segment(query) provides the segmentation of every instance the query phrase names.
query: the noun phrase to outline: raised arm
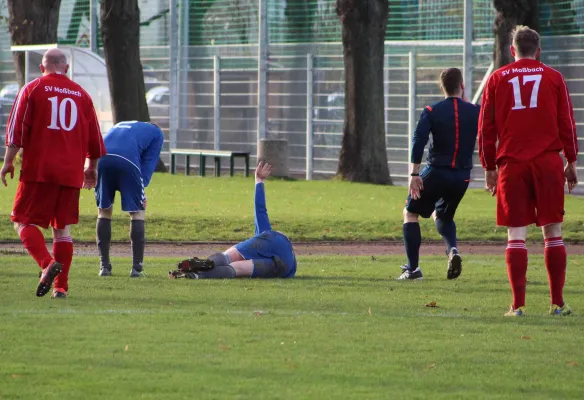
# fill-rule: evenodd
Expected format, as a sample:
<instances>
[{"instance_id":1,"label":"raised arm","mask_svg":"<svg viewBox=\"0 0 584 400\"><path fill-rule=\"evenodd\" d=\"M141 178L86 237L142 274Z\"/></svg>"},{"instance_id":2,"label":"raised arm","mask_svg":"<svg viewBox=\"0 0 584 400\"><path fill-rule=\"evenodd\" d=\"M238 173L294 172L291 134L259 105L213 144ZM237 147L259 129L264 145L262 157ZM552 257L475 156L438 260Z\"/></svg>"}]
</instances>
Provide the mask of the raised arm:
<instances>
[{"instance_id":1,"label":"raised arm","mask_svg":"<svg viewBox=\"0 0 584 400\"><path fill-rule=\"evenodd\" d=\"M265 231L271 230L271 226L269 220L267 212L264 185L264 180L271 174L271 166L263 162L260 162L257 167L255 173L255 189L254 212L255 234L257 235Z\"/></svg>"}]
</instances>

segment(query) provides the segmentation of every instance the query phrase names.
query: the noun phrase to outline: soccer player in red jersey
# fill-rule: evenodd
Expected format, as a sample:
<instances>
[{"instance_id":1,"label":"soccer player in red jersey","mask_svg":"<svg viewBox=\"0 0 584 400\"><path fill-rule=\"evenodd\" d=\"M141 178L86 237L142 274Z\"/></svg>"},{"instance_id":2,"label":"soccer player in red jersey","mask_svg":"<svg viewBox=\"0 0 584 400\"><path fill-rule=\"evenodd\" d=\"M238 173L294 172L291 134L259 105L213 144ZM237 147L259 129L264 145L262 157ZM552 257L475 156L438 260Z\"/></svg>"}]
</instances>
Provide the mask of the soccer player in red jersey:
<instances>
[{"instance_id":1,"label":"soccer player in red jersey","mask_svg":"<svg viewBox=\"0 0 584 400\"><path fill-rule=\"evenodd\" d=\"M508 243L506 251L507 271L513 295L513 304L505 316L521 316L524 312L528 258L526 244L527 226L534 223L542 228L545 244L544 256L549 282L551 298L550 315L569 315L572 311L564 302L563 293L566 271L566 251L562 238L562 226L564 211L564 186L567 181L570 193L577 183L576 163L578 151L576 127L572 105L566 84L561 73L538 61L541 50L539 33L527 27L520 26L515 30L511 52L516 61L495 71L488 80L482 99L482 108L479 120L479 151L481 162L486 172L486 186L497 198L497 225L508 227ZM559 151L562 151L567 161L565 168Z\"/></svg>"},{"instance_id":2,"label":"soccer player in red jersey","mask_svg":"<svg viewBox=\"0 0 584 400\"><path fill-rule=\"evenodd\" d=\"M78 224L80 188L94 188L97 178L97 160L106 153L91 97L81 87L66 76L68 66L66 57L60 49L50 49L45 53L40 68L43 76L26 84L20 91L12 108L6 130L6 153L0 174L3 184L7 187L6 174L13 178L15 169L13 162L19 150L23 148L23 158L20 177L11 218L24 246L42 269L41 278L35 294L40 297L48 293L54 281L55 287L52 298L66 298L68 290L68 276L73 254L73 244L68 225ZM47 229L50 225L53 229L53 256L48 252L43 235L38 226ZM87 158L88 166L84 169Z\"/></svg>"}]
</instances>

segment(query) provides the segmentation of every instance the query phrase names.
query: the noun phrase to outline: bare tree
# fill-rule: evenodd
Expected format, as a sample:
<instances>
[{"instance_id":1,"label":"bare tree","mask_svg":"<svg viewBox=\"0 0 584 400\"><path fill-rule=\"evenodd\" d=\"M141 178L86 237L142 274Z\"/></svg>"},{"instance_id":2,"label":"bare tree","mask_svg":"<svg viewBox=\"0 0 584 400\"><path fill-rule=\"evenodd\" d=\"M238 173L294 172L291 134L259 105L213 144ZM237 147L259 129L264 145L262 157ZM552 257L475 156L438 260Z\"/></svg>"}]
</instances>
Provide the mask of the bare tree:
<instances>
[{"instance_id":1,"label":"bare tree","mask_svg":"<svg viewBox=\"0 0 584 400\"><path fill-rule=\"evenodd\" d=\"M388 13L388 0L337 0L337 13L341 20L343 49L345 72L345 117L341 151L337 173L344 180L359 182L368 182L380 184L391 184L387 159L384 118L384 88L383 84L384 44Z\"/></svg>"},{"instance_id":2,"label":"bare tree","mask_svg":"<svg viewBox=\"0 0 584 400\"><path fill-rule=\"evenodd\" d=\"M493 58L496 69L508 64L513 61L510 51L512 32L517 25L526 25L533 29L539 31L539 0L494 0L493 3L496 10L496 14L494 24L495 41Z\"/></svg>"},{"instance_id":3,"label":"bare tree","mask_svg":"<svg viewBox=\"0 0 584 400\"><path fill-rule=\"evenodd\" d=\"M100 12L101 32L102 37L110 90L114 123L130 120L150 122L150 117L145 95L145 88L143 71L140 56L139 42L140 36L140 12L137 0L101 0ZM164 164L160 159L156 171L166 171Z\"/></svg>"},{"instance_id":4,"label":"bare tree","mask_svg":"<svg viewBox=\"0 0 584 400\"><path fill-rule=\"evenodd\" d=\"M8 22L12 45L25 45L57 43L57 30L61 0L7 0L9 16ZM25 58L23 52L15 52L13 54L18 84L22 87L25 83Z\"/></svg>"}]
</instances>

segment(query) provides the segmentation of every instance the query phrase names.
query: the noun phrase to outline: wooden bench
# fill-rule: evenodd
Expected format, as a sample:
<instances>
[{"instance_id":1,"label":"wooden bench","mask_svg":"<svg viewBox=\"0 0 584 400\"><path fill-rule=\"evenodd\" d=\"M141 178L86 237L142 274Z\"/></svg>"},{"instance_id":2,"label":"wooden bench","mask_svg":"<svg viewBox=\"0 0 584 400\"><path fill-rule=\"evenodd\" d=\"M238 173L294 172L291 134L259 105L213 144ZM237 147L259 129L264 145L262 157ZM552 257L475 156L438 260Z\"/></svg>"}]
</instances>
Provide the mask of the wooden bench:
<instances>
[{"instance_id":1,"label":"wooden bench","mask_svg":"<svg viewBox=\"0 0 584 400\"><path fill-rule=\"evenodd\" d=\"M171 157L171 173L176 174L176 155L186 155L186 162L185 175L190 175L190 156L199 156L200 176L206 176L206 158L210 157L214 158L215 168L215 176L219 177L221 173L221 158L230 158L230 176L234 176L234 160L238 157L243 157L245 161L245 176L249 177L249 152L220 151L193 149L170 149Z\"/></svg>"}]
</instances>

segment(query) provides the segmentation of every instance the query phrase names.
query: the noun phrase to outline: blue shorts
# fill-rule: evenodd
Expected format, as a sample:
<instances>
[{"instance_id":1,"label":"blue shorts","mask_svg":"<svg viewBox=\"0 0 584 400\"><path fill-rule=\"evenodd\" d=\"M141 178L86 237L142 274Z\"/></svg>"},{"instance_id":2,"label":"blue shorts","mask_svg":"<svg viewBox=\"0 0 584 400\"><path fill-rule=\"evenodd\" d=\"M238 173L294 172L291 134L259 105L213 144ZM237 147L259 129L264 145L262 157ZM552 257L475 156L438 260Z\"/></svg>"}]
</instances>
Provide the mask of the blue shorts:
<instances>
[{"instance_id":1,"label":"blue shorts","mask_svg":"<svg viewBox=\"0 0 584 400\"><path fill-rule=\"evenodd\" d=\"M95 190L95 195L97 207L103 209L107 209L113 206L116 191L120 192L121 198L122 210L126 212L135 212L144 210L145 192L140 170L134 164L122 157L110 154L101 158L98 163L98 178Z\"/></svg>"},{"instance_id":2,"label":"blue shorts","mask_svg":"<svg viewBox=\"0 0 584 400\"><path fill-rule=\"evenodd\" d=\"M424 218L429 218L435 210L438 217L445 220L453 220L457 208L465 194L470 181L470 170L462 170L439 167L426 166L423 170L420 175L423 181L423 188L420 199L414 200L409 196L407 197L406 208L409 212L420 215Z\"/></svg>"},{"instance_id":3,"label":"blue shorts","mask_svg":"<svg viewBox=\"0 0 584 400\"><path fill-rule=\"evenodd\" d=\"M286 265L287 270L284 278L289 278L294 276L296 272L296 261L294 252L291 244L288 238L283 234L276 231L268 230L234 246L245 260L249 260L265 258L271 258L275 256L279 257Z\"/></svg>"}]
</instances>

